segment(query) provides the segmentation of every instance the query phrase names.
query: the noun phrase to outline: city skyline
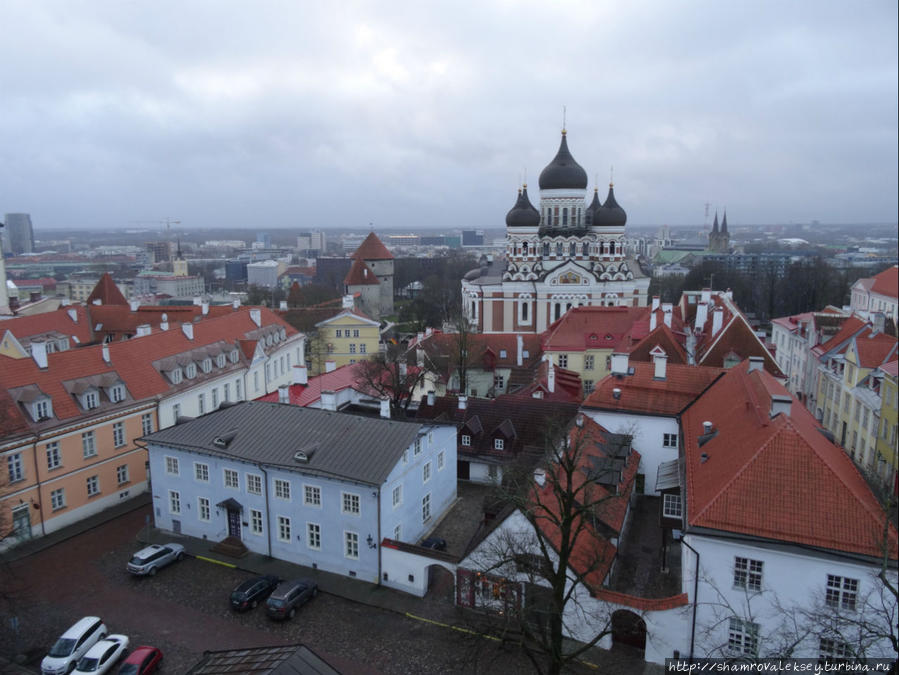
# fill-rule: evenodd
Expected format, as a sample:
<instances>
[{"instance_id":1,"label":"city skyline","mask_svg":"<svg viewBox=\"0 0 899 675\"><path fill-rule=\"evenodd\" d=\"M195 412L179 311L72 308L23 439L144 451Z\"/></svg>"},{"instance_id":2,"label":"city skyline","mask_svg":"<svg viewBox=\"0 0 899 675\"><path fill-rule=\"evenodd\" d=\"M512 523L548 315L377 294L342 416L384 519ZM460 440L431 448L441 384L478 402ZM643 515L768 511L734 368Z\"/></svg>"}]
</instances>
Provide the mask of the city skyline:
<instances>
[{"instance_id":1,"label":"city skyline","mask_svg":"<svg viewBox=\"0 0 899 675\"><path fill-rule=\"evenodd\" d=\"M709 2L545 5L528 3L430 4L426 7L347 3L328 10L272 3L205 6L11 2L0 8L0 22L14 27L0 44L0 84L5 92L0 169L0 213L30 213L35 230L155 227L168 216L183 228L324 229L483 229L500 228L520 183L527 180L536 199L537 177L557 151L566 106L569 148L604 198L611 176L630 225L702 224L706 207L728 212L730 225L773 223L891 223L897 214L897 9L895 3L845 4L808 2L734 5Z\"/></svg>"}]
</instances>

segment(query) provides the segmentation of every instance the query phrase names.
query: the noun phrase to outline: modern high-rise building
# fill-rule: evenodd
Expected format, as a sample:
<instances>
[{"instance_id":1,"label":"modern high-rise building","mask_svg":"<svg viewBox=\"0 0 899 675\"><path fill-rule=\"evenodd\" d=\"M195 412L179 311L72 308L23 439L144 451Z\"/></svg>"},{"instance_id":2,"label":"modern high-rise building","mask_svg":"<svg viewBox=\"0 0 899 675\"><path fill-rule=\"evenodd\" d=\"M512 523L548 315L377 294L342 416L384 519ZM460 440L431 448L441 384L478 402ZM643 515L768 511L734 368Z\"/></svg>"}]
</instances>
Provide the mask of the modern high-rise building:
<instances>
[{"instance_id":1,"label":"modern high-rise building","mask_svg":"<svg viewBox=\"0 0 899 675\"><path fill-rule=\"evenodd\" d=\"M10 252L14 255L19 255L25 253L32 253L34 250L34 238L30 214L24 213L7 213L4 220L7 230L7 236L10 248Z\"/></svg>"}]
</instances>

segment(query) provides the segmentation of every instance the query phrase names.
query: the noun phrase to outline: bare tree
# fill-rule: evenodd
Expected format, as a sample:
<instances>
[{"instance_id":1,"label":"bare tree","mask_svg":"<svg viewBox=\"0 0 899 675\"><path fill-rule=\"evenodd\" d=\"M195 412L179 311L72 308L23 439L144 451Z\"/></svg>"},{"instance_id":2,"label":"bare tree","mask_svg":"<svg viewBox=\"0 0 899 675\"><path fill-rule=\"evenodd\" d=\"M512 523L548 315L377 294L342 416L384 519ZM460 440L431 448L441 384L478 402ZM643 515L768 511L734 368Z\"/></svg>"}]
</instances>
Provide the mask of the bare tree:
<instances>
[{"instance_id":1,"label":"bare tree","mask_svg":"<svg viewBox=\"0 0 899 675\"><path fill-rule=\"evenodd\" d=\"M489 536L474 558L482 579L515 579L523 582L521 587L513 585L492 592L493 598L507 603L502 609L507 633L512 627L520 637L518 641L539 673L559 673L612 632L611 610L592 597L606 579L616 550L607 538L619 529L640 456L630 449L630 437L607 432L591 421L582 419L564 433L548 433L544 461L536 470L508 471L499 495L525 529L518 529L514 524Z\"/></svg>"},{"instance_id":2,"label":"bare tree","mask_svg":"<svg viewBox=\"0 0 899 675\"><path fill-rule=\"evenodd\" d=\"M457 375L460 393L465 394L468 389L468 379L469 369L474 360L473 349L475 342L473 336L476 331L464 315L460 311L453 314L449 324L453 332L454 338L449 356L449 372Z\"/></svg>"},{"instance_id":3,"label":"bare tree","mask_svg":"<svg viewBox=\"0 0 899 675\"><path fill-rule=\"evenodd\" d=\"M357 373L360 382L370 393L390 400L391 414L406 414L413 399L414 392L425 382L429 369L426 364L408 364L408 353L406 347L398 343L388 342L385 349L367 360L359 362L357 366Z\"/></svg>"}]
</instances>

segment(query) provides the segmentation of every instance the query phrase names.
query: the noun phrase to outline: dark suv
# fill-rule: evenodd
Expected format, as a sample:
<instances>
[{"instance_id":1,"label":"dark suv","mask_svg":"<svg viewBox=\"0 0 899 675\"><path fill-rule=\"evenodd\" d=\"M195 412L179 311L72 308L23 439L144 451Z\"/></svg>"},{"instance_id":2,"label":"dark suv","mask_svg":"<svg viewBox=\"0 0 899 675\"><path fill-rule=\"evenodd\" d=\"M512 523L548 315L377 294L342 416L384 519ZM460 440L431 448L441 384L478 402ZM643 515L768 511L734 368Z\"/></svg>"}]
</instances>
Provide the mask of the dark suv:
<instances>
[{"instance_id":1,"label":"dark suv","mask_svg":"<svg viewBox=\"0 0 899 675\"><path fill-rule=\"evenodd\" d=\"M264 601L272 592L281 580L275 576L259 576L244 581L233 590L230 596L230 603L232 608L238 611L242 611L255 608L259 602Z\"/></svg>"},{"instance_id":2,"label":"dark suv","mask_svg":"<svg viewBox=\"0 0 899 675\"><path fill-rule=\"evenodd\" d=\"M266 612L271 619L292 619L296 613L296 609L318 594L317 583L311 579L296 579L298 580L283 581L278 585L269 597L266 603Z\"/></svg>"}]
</instances>

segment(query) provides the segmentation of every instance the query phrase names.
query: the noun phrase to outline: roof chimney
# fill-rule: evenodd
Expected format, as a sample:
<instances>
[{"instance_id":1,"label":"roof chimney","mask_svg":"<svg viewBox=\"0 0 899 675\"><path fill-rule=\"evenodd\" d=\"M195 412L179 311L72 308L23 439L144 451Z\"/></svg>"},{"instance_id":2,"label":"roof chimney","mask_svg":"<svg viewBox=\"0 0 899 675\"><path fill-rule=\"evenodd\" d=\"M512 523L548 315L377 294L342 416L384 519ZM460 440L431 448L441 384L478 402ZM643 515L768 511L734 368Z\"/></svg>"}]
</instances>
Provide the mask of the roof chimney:
<instances>
[{"instance_id":1,"label":"roof chimney","mask_svg":"<svg viewBox=\"0 0 899 675\"><path fill-rule=\"evenodd\" d=\"M288 309L288 304L286 300L283 300L279 301L279 310L282 311L287 311Z\"/></svg>"},{"instance_id":2,"label":"roof chimney","mask_svg":"<svg viewBox=\"0 0 899 675\"><path fill-rule=\"evenodd\" d=\"M321 392L321 408L325 410L336 411L337 409L336 392L329 390L325 390Z\"/></svg>"},{"instance_id":3,"label":"roof chimney","mask_svg":"<svg viewBox=\"0 0 899 675\"><path fill-rule=\"evenodd\" d=\"M792 399L791 395L779 394L773 394L771 397L771 402L770 417L774 417L782 412L789 417L791 413Z\"/></svg>"},{"instance_id":4,"label":"roof chimney","mask_svg":"<svg viewBox=\"0 0 899 675\"><path fill-rule=\"evenodd\" d=\"M66 310L69 317L73 323L77 324L78 322L78 317L77 310L74 308L69 308L71 309Z\"/></svg>"},{"instance_id":5,"label":"roof chimney","mask_svg":"<svg viewBox=\"0 0 899 675\"><path fill-rule=\"evenodd\" d=\"M163 313L161 317L160 328L163 331L167 331L169 328L168 318L167 313Z\"/></svg>"},{"instance_id":6,"label":"roof chimney","mask_svg":"<svg viewBox=\"0 0 899 675\"><path fill-rule=\"evenodd\" d=\"M663 323L671 329L672 323L673 308L671 303L663 303L661 307L663 314Z\"/></svg>"},{"instance_id":7,"label":"roof chimney","mask_svg":"<svg viewBox=\"0 0 899 675\"><path fill-rule=\"evenodd\" d=\"M278 403L288 404L290 402L289 395L289 389L288 385L280 385L278 388Z\"/></svg>"},{"instance_id":8,"label":"roof chimney","mask_svg":"<svg viewBox=\"0 0 899 675\"><path fill-rule=\"evenodd\" d=\"M695 329L699 331L703 329L708 317L708 305L704 300L697 305L697 310L695 320Z\"/></svg>"},{"instance_id":9,"label":"roof chimney","mask_svg":"<svg viewBox=\"0 0 899 675\"><path fill-rule=\"evenodd\" d=\"M660 296L652 296L651 312L654 312L659 308L660 304Z\"/></svg>"},{"instance_id":10,"label":"roof chimney","mask_svg":"<svg viewBox=\"0 0 899 675\"><path fill-rule=\"evenodd\" d=\"M629 358L628 354L619 352L613 352L611 356L611 373L617 375L623 375L628 373L629 365Z\"/></svg>"},{"instance_id":11,"label":"roof chimney","mask_svg":"<svg viewBox=\"0 0 899 675\"><path fill-rule=\"evenodd\" d=\"M613 388L612 392L613 394L613 398L616 400L620 400L621 396L621 389L616 387L617 388Z\"/></svg>"},{"instance_id":12,"label":"roof chimney","mask_svg":"<svg viewBox=\"0 0 899 675\"><path fill-rule=\"evenodd\" d=\"M241 304L239 299L235 298L232 302L232 306L233 310L238 310Z\"/></svg>"},{"instance_id":13,"label":"roof chimney","mask_svg":"<svg viewBox=\"0 0 899 675\"><path fill-rule=\"evenodd\" d=\"M151 324L141 324L136 327L136 337L140 337L150 335L152 331Z\"/></svg>"},{"instance_id":14,"label":"roof chimney","mask_svg":"<svg viewBox=\"0 0 899 675\"><path fill-rule=\"evenodd\" d=\"M885 330L885 314L882 312L876 312L870 315L872 327L873 327L872 334L883 333Z\"/></svg>"},{"instance_id":15,"label":"roof chimney","mask_svg":"<svg viewBox=\"0 0 899 675\"><path fill-rule=\"evenodd\" d=\"M713 423L710 421L705 421L701 424L703 424L703 432L704 434L708 434L712 432L714 427Z\"/></svg>"},{"instance_id":16,"label":"roof chimney","mask_svg":"<svg viewBox=\"0 0 899 675\"><path fill-rule=\"evenodd\" d=\"M354 309L354 300L353 295L344 295L342 298L342 309Z\"/></svg>"},{"instance_id":17,"label":"roof chimney","mask_svg":"<svg viewBox=\"0 0 899 675\"><path fill-rule=\"evenodd\" d=\"M517 352L516 361L516 365L520 367L523 365L523 336L519 333L516 337L516 348Z\"/></svg>"},{"instance_id":18,"label":"roof chimney","mask_svg":"<svg viewBox=\"0 0 899 675\"><path fill-rule=\"evenodd\" d=\"M102 299L98 298L95 298L92 303L94 305L98 306L102 305Z\"/></svg>"},{"instance_id":19,"label":"roof chimney","mask_svg":"<svg viewBox=\"0 0 899 675\"><path fill-rule=\"evenodd\" d=\"M711 288L705 288L701 290L701 302L707 303L711 302Z\"/></svg>"},{"instance_id":20,"label":"roof chimney","mask_svg":"<svg viewBox=\"0 0 899 675\"><path fill-rule=\"evenodd\" d=\"M192 299L192 304L195 306L200 306L202 303L202 298L198 296L194 296Z\"/></svg>"},{"instance_id":21,"label":"roof chimney","mask_svg":"<svg viewBox=\"0 0 899 675\"><path fill-rule=\"evenodd\" d=\"M251 320L255 323L258 328L262 326L261 314L261 310L258 308L251 308L249 313Z\"/></svg>"},{"instance_id":22,"label":"roof chimney","mask_svg":"<svg viewBox=\"0 0 899 675\"><path fill-rule=\"evenodd\" d=\"M306 365L295 365L291 368L293 368L293 379L292 377L293 384L306 385L308 384L308 373Z\"/></svg>"},{"instance_id":23,"label":"roof chimney","mask_svg":"<svg viewBox=\"0 0 899 675\"><path fill-rule=\"evenodd\" d=\"M65 307L70 306L71 304L71 299L66 297L64 297L60 299L60 306Z\"/></svg>"},{"instance_id":24,"label":"roof chimney","mask_svg":"<svg viewBox=\"0 0 899 675\"><path fill-rule=\"evenodd\" d=\"M650 312L650 318L649 331L651 332L655 330L657 326L657 314L655 309Z\"/></svg>"},{"instance_id":25,"label":"roof chimney","mask_svg":"<svg viewBox=\"0 0 899 675\"><path fill-rule=\"evenodd\" d=\"M333 360L326 360L325 363L325 373L329 373L335 371L336 369L336 362Z\"/></svg>"},{"instance_id":26,"label":"roof chimney","mask_svg":"<svg viewBox=\"0 0 899 675\"><path fill-rule=\"evenodd\" d=\"M708 459L709 458L708 454L703 452L700 456L700 461L701 463L705 463Z\"/></svg>"},{"instance_id":27,"label":"roof chimney","mask_svg":"<svg viewBox=\"0 0 899 675\"><path fill-rule=\"evenodd\" d=\"M129 302L130 311L132 312L136 312L139 308L140 304L139 300L133 299L132 298Z\"/></svg>"},{"instance_id":28,"label":"roof chimney","mask_svg":"<svg viewBox=\"0 0 899 675\"><path fill-rule=\"evenodd\" d=\"M551 359L547 358L547 388L549 393L554 393L555 389L555 367Z\"/></svg>"},{"instance_id":29,"label":"roof chimney","mask_svg":"<svg viewBox=\"0 0 899 675\"><path fill-rule=\"evenodd\" d=\"M31 354L33 359L39 368L44 369L48 368L48 360L46 344L42 342L31 342Z\"/></svg>"},{"instance_id":30,"label":"roof chimney","mask_svg":"<svg viewBox=\"0 0 899 675\"><path fill-rule=\"evenodd\" d=\"M188 340L193 340L194 336L193 325L192 323L185 323L187 322L181 324L181 328L184 334Z\"/></svg>"},{"instance_id":31,"label":"roof chimney","mask_svg":"<svg viewBox=\"0 0 899 675\"><path fill-rule=\"evenodd\" d=\"M581 412L576 415L575 422L577 427L582 428L583 428L584 424L584 416Z\"/></svg>"},{"instance_id":32,"label":"roof chimney","mask_svg":"<svg viewBox=\"0 0 899 675\"><path fill-rule=\"evenodd\" d=\"M389 398L382 398L380 401L380 417L390 419L391 415L391 407Z\"/></svg>"},{"instance_id":33,"label":"roof chimney","mask_svg":"<svg viewBox=\"0 0 899 675\"><path fill-rule=\"evenodd\" d=\"M429 390L427 393L427 405L433 407L435 404L436 399L435 392L434 390Z\"/></svg>"},{"instance_id":34,"label":"roof chimney","mask_svg":"<svg viewBox=\"0 0 899 675\"><path fill-rule=\"evenodd\" d=\"M747 372L750 373L754 371L759 371L763 369L764 363L764 358L760 356L750 356L748 360L749 360L749 364Z\"/></svg>"},{"instance_id":35,"label":"roof chimney","mask_svg":"<svg viewBox=\"0 0 899 675\"><path fill-rule=\"evenodd\" d=\"M536 484L540 487L544 486L546 481L546 477L545 470L539 468L534 470L534 480Z\"/></svg>"},{"instance_id":36,"label":"roof chimney","mask_svg":"<svg viewBox=\"0 0 899 675\"><path fill-rule=\"evenodd\" d=\"M459 395L461 396L458 396L458 409L461 410L465 410L467 407L467 397L463 395Z\"/></svg>"},{"instance_id":37,"label":"roof chimney","mask_svg":"<svg viewBox=\"0 0 899 675\"><path fill-rule=\"evenodd\" d=\"M712 313L712 334L713 336L718 334L722 328L723 324L723 308L719 307L715 307Z\"/></svg>"},{"instance_id":38,"label":"roof chimney","mask_svg":"<svg viewBox=\"0 0 899 675\"><path fill-rule=\"evenodd\" d=\"M201 312L203 316L207 316L209 312L209 303L207 302L202 302L201 305Z\"/></svg>"},{"instance_id":39,"label":"roof chimney","mask_svg":"<svg viewBox=\"0 0 899 675\"><path fill-rule=\"evenodd\" d=\"M664 380L666 376L667 355L663 353L653 354L654 372L654 378L660 380Z\"/></svg>"}]
</instances>

